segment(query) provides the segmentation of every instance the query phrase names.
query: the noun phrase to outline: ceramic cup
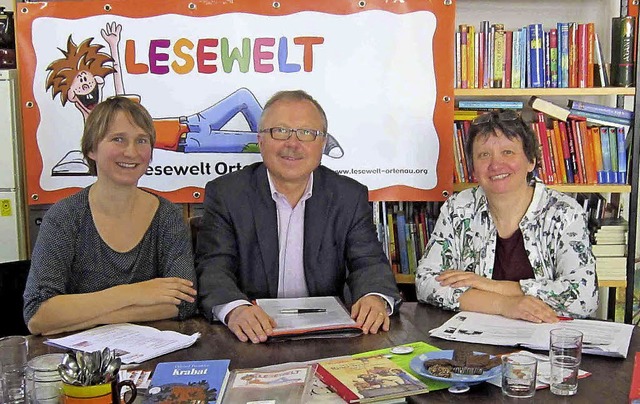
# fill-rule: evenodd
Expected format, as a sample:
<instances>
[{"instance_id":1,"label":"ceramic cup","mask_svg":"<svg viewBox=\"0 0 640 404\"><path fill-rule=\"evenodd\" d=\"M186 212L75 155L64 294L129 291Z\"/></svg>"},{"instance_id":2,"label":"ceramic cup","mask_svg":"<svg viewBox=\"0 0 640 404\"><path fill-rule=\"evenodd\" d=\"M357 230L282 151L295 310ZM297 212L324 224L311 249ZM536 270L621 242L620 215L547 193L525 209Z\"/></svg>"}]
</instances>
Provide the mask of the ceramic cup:
<instances>
[{"instance_id":1,"label":"ceramic cup","mask_svg":"<svg viewBox=\"0 0 640 404\"><path fill-rule=\"evenodd\" d=\"M130 380L125 380L119 382L115 381L103 384L87 386L72 385L64 383L62 385L62 404L108 404L115 403L132 404L137 396L137 390L135 384ZM131 390L131 396L125 400L120 400L122 390L125 386Z\"/></svg>"}]
</instances>

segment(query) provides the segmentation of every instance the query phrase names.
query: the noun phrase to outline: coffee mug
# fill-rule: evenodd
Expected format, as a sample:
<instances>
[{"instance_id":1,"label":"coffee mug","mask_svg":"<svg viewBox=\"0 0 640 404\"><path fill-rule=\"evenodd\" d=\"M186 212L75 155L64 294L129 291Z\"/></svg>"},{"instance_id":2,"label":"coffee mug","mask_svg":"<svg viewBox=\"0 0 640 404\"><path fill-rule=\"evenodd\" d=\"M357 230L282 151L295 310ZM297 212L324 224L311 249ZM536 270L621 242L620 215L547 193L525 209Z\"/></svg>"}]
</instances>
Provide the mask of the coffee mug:
<instances>
[{"instance_id":1,"label":"coffee mug","mask_svg":"<svg viewBox=\"0 0 640 404\"><path fill-rule=\"evenodd\" d=\"M137 390L135 384L130 380L124 380L119 382L115 381L103 384L87 386L80 386L63 383L62 388L62 404L106 404L117 403L132 404L137 396ZM125 386L129 387L131 391L131 397L124 401L120 400L122 390Z\"/></svg>"}]
</instances>

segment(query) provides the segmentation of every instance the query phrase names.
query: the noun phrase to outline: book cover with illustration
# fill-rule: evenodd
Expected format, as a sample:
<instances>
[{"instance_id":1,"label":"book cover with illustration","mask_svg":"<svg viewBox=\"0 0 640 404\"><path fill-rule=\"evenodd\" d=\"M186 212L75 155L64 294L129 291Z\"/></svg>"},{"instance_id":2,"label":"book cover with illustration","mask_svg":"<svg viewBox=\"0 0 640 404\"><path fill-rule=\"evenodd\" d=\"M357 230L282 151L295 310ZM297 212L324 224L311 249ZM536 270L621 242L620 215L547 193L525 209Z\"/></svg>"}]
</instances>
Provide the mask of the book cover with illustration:
<instances>
[{"instance_id":1,"label":"book cover with illustration","mask_svg":"<svg viewBox=\"0 0 640 404\"><path fill-rule=\"evenodd\" d=\"M319 362L316 371L318 378L330 387L348 403L367 403L426 393L430 390L426 385L384 356L374 356L363 358L351 358L323 361Z\"/></svg>"},{"instance_id":2,"label":"book cover with illustration","mask_svg":"<svg viewBox=\"0 0 640 404\"><path fill-rule=\"evenodd\" d=\"M215 403L219 402L220 391L227 377L230 360L206 360L204 361L164 362L157 365L153 373L147 396L143 402L147 403L185 403Z\"/></svg>"},{"instance_id":3,"label":"book cover with illustration","mask_svg":"<svg viewBox=\"0 0 640 404\"><path fill-rule=\"evenodd\" d=\"M314 365L302 365L293 367L271 371L261 371L250 369L240 369L231 371L228 382L222 394L222 403L247 403L254 402L274 404L296 404L305 402L313 383Z\"/></svg>"}]
</instances>

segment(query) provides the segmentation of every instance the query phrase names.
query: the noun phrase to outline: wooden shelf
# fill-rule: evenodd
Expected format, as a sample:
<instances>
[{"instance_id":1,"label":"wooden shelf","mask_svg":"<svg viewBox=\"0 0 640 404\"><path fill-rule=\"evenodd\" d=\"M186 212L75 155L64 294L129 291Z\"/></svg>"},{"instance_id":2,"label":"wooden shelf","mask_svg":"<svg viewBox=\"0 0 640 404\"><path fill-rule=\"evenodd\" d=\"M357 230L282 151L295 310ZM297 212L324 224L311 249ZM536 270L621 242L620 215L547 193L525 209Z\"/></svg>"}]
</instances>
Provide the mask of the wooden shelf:
<instances>
[{"instance_id":1,"label":"wooden shelf","mask_svg":"<svg viewBox=\"0 0 640 404\"><path fill-rule=\"evenodd\" d=\"M574 193L631 193L631 185L597 184L592 185L578 184L560 184L558 185L550 185L547 187L561 192ZM458 192L478 185L475 183L453 183L453 191Z\"/></svg>"},{"instance_id":2,"label":"wooden shelf","mask_svg":"<svg viewBox=\"0 0 640 404\"><path fill-rule=\"evenodd\" d=\"M397 273L393 275L395 275L396 283L401 284L414 284L415 282L415 276L411 274L399 274Z\"/></svg>"},{"instance_id":3,"label":"wooden shelf","mask_svg":"<svg viewBox=\"0 0 640 404\"><path fill-rule=\"evenodd\" d=\"M611 287L615 288L622 287L626 287L626 280L606 280L598 279L598 287Z\"/></svg>"},{"instance_id":4,"label":"wooden shelf","mask_svg":"<svg viewBox=\"0 0 640 404\"><path fill-rule=\"evenodd\" d=\"M595 87L593 88L527 88L523 89L501 88L475 89L454 89L454 94L456 97L461 96L487 97L504 96L587 96L614 95L635 96L636 87Z\"/></svg>"}]
</instances>

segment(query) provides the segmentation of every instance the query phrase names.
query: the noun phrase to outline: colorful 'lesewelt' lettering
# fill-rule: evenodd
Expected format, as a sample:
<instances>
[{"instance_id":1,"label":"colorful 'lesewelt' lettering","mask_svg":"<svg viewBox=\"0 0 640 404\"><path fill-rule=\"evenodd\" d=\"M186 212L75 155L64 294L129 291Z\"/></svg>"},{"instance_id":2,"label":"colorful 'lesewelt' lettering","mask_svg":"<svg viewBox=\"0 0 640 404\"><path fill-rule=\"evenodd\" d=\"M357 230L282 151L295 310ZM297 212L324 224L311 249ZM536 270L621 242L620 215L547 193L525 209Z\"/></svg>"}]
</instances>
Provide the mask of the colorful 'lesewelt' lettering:
<instances>
[{"instance_id":1,"label":"colorful 'lesewelt' lettering","mask_svg":"<svg viewBox=\"0 0 640 404\"><path fill-rule=\"evenodd\" d=\"M235 69L240 72L245 73L249 72L253 60L253 70L257 73L270 73L276 70L283 73L309 72L313 71L314 55L314 46L324 44L324 37L317 37L308 36L291 38L281 37L277 40L271 37L249 38L243 38L239 47L231 45L228 38L199 38L196 43L186 38L179 38L173 42L169 39L153 39L149 41L148 54L148 61L143 60L142 52L136 54L137 44L139 49L140 42L130 39L125 41L125 67L128 74L147 74L164 75L172 72L182 75L191 73L195 71L201 74L212 74L218 72L218 68L222 67L221 72L230 73ZM302 60L290 60L290 46L302 46Z\"/></svg>"}]
</instances>

